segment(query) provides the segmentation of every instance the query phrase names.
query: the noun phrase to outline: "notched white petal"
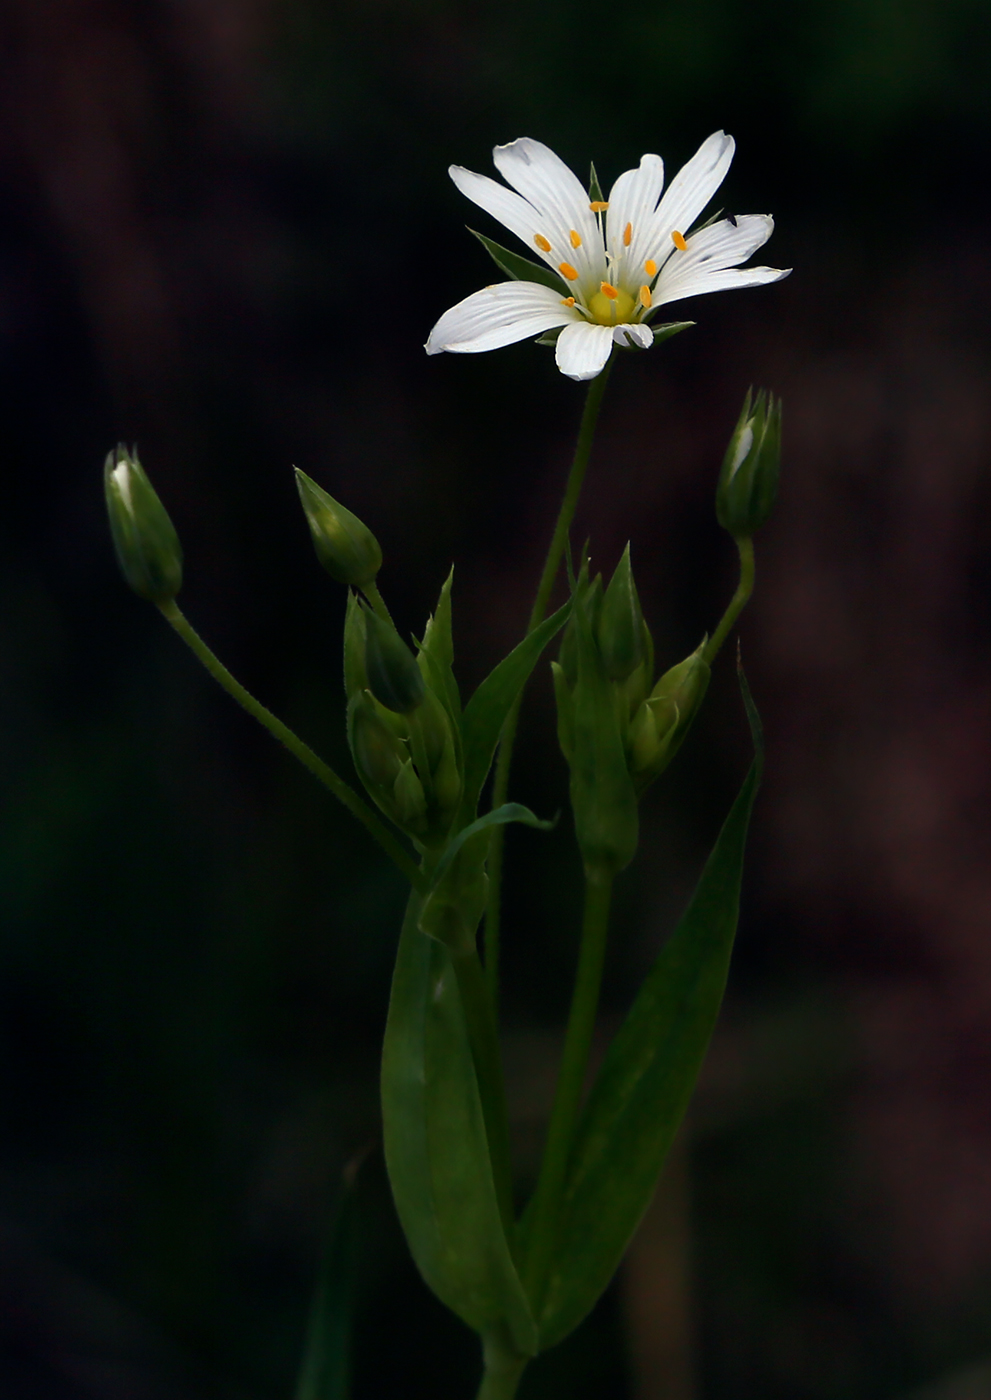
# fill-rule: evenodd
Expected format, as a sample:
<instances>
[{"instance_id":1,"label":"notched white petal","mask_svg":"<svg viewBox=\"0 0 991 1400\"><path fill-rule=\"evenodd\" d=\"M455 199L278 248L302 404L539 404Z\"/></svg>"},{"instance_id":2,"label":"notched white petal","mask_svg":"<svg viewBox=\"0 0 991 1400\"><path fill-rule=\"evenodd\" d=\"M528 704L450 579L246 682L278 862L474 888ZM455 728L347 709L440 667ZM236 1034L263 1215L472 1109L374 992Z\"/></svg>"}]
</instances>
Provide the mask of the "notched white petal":
<instances>
[{"instance_id":1,"label":"notched white petal","mask_svg":"<svg viewBox=\"0 0 991 1400\"><path fill-rule=\"evenodd\" d=\"M617 344L626 348L646 349L652 347L654 339L652 330L648 325L641 323L624 323L612 328L612 338Z\"/></svg>"},{"instance_id":2,"label":"notched white petal","mask_svg":"<svg viewBox=\"0 0 991 1400\"><path fill-rule=\"evenodd\" d=\"M580 318L579 313L565 304L556 290L534 283L515 281L491 285L473 294L444 313L432 330L425 345L426 352L431 355L445 351L457 353L474 353L502 347Z\"/></svg>"},{"instance_id":3,"label":"notched white petal","mask_svg":"<svg viewBox=\"0 0 991 1400\"><path fill-rule=\"evenodd\" d=\"M605 366L612 348L612 328L582 321L565 327L557 341L556 360L558 367L566 376L579 381L588 380L597 376Z\"/></svg>"}]
</instances>

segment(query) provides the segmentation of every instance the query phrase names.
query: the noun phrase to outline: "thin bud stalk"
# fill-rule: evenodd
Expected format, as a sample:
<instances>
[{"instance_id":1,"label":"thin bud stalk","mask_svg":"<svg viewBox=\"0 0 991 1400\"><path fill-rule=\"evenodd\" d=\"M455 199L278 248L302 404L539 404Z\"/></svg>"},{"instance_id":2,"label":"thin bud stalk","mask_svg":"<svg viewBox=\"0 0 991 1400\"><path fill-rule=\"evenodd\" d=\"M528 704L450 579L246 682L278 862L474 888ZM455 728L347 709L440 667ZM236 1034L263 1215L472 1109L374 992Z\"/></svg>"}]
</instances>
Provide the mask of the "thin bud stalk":
<instances>
[{"instance_id":1,"label":"thin bud stalk","mask_svg":"<svg viewBox=\"0 0 991 1400\"><path fill-rule=\"evenodd\" d=\"M736 590L716 630L709 640L703 653L703 660L710 666L751 595L754 587L755 567L753 540L748 537L737 537L736 541L740 562L740 579Z\"/></svg>"},{"instance_id":2,"label":"thin bud stalk","mask_svg":"<svg viewBox=\"0 0 991 1400\"><path fill-rule=\"evenodd\" d=\"M426 879L410 856L354 790L289 728L251 695L223 665L191 626L173 600L159 605L162 614L210 674L245 711L260 723L300 761L359 821L418 892L425 893L427 886Z\"/></svg>"}]
</instances>

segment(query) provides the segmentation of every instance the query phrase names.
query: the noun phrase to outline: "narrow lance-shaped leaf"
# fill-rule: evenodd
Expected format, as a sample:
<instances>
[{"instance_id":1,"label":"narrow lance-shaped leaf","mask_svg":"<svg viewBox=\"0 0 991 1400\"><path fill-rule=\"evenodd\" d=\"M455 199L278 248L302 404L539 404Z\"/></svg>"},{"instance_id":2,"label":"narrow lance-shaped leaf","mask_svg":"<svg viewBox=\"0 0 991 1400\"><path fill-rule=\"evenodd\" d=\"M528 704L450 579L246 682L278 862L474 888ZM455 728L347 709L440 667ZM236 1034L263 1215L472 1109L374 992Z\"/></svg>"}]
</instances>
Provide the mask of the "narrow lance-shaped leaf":
<instances>
[{"instance_id":1,"label":"narrow lance-shaped leaf","mask_svg":"<svg viewBox=\"0 0 991 1400\"><path fill-rule=\"evenodd\" d=\"M755 759L713 848L689 906L654 965L608 1052L584 1111L568 1173L558 1240L545 1307L539 1322L541 1350L555 1344L572 1331L593 1306L616 1271L626 1247L649 1202L673 1138L686 1109L714 1029L725 986L737 923L745 839L762 768L763 746L759 720L741 669L740 681L755 748Z\"/></svg>"},{"instance_id":2,"label":"narrow lance-shaped leaf","mask_svg":"<svg viewBox=\"0 0 991 1400\"><path fill-rule=\"evenodd\" d=\"M571 610L570 600L524 639L489 675L477 688L465 708L462 718L462 733L465 767L464 795L462 800L461 821L465 824L473 820L479 796L492 762L504 723L513 705L545 647L566 622Z\"/></svg>"},{"instance_id":3,"label":"narrow lance-shaped leaf","mask_svg":"<svg viewBox=\"0 0 991 1400\"><path fill-rule=\"evenodd\" d=\"M385 1155L396 1207L415 1262L428 1285L469 1326L483 1335L508 1329L518 1350L529 1355L536 1347L536 1332L503 1229L488 1151L484 1120L456 977L446 947L419 931L420 897L412 893L399 944L383 1050L382 1093Z\"/></svg>"}]
</instances>

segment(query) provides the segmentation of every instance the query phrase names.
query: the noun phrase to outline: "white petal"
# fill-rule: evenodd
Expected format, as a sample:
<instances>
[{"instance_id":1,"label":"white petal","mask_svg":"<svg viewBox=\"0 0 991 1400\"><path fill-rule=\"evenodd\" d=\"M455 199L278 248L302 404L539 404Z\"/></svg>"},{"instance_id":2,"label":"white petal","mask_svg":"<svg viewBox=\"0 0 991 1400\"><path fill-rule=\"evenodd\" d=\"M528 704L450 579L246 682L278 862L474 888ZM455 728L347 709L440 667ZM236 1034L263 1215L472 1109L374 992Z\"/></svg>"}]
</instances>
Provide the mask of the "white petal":
<instances>
[{"instance_id":1,"label":"white petal","mask_svg":"<svg viewBox=\"0 0 991 1400\"><path fill-rule=\"evenodd\" d=\"M567 376L580 381L592 379L600 373L609 357L612 347L612 328L583 321L566 326L558 339L556 349L556 359L559 369Z\"/></svg>"},{"instance_id":2,"label":"white petal","mask_svg":"<svg viewBox=\"0 0 991 1400\"><path fill-rule=\"evenodd\" d=\"M608 241L611 254L617 259L623 258L630 271L625 280L638 287L644 282L643 265L653 250L654 214L663 189L664 169L662 158L654 154L644 154L637 169L625 172L615 182L610 192L607 219ZM632 229L630 246L624 245L623 238L628 223Z\"/></svg>"},{"instance_id":3,"label":"white petal","mask_svg":"<svg viewBox=\"0 0 991 1400\"><path fill-rule=\"evenodd\" d=\"M604 276L604 261L601 237L595 217L591 212L588 192L567 165L546 145L530 138L520 138L514 142L494 148L493 159L498 171L533 207L542 221L540 231L551 241L555 268L562 260L576 266L583 281ZM570 236L573 229L582 241L577 249L573 247Z\"/></svg>"},{"instance_id":4,"label":"white petal","mask_svg":"<svg viewBox=\"0 0 991 1400\"><path fill-rule=\"evenodd\" d=\"M538 232L544 236L542 222L536 210L522 197L489 177L453 165L448 169L451 178L461 192L513 232L526 245L530 255L537 255L556 269L561 259L546 254L534 240Z\"/></svg>"},{"instance_id":5,"label":"white petal","mask_svg":"<svg viewBox=\"0 0 991 1400\"><path fill-rule=\"evenodd\" d=\"M445 351L467 353L495 349L540 333L578 318L580 313L564 304L559 294L550 288L535 283L513 281L491 285L471 295L444 313L432 330L425 345L428 355Z\"/></svg>"},{"instance_id":6,"label":"white petal","mask_svg":"<svg viewBox=\"0 0 991 1400\"><path fill-rule=\"evenodd\" d=\"M791 269L777 269L765 267L713 270L701 266L682 279L665 282L662 275L654 292L653 305L657 306L681 299L717 291L763 285L783 279L790 274Z\"/></svg>"},{"instance_id":7,"label":"white petal","mask_svg":"<svg viewBox=\"0 0 991 1400\"><path fill-rule=\"evenodd\" d=\"M612 336L616 344L629 348L630 340L637 346L642 349L650 348L653 344L653 333L648 325L641 323L624 323L612 328Z\"/></svg>"},{"instance_id":8,"label":"white petal","mask_svg":"<svg viewBox=\"0 0 991 1400\"><path fill-rule=\"evenodd\" d=\"M695 268L703 264L713 270L736 266L743 262L767 241L774 229L774 219L768 215L739 215L734 226L727 218L699 231L687 240L687 249L683 252L676 252L665 266L662 277L678 275L683 267Z\"/></svg>"},{"instance_id":9,"label":"white petal","mask_svg":"<svg viewBox=\"0 0 991 1400\"><path fill-rule=\"evenodd\" d=\"M710 136L673 179L662 199L652 222L653 248L648 255L661 264L672 249L671 235L674 230L685 234L709 202L728 172L736 148L733 138L720 131Z\"/></svg>"}]
</instances>

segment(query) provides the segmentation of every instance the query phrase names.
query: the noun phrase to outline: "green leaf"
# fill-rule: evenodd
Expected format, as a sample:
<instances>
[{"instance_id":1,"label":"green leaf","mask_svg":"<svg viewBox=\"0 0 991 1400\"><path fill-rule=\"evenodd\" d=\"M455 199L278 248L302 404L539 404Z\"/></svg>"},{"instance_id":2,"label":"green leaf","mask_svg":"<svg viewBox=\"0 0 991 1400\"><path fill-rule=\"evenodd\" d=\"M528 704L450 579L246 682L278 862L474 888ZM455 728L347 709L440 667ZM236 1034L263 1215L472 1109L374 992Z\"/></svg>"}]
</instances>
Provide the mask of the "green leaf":
<instances>
[{"instance_id":1,"label":"green leaf","mask_svg":"<svg viewBox=\"0 0 991 1400\"><path fill-rule=\"evenodd\" d=\"M355 1171L346 1175L321 1264L309 1318L302 1362L296 1387L296 1400L348 1400L350 1381L351 1304L356 1248Z\"/></svg>"},{"instance_id":2,"label":"green leaf","mask_svg":"<svg viewBox=\"0 0 991 1400\"><path fill-rule=\"evenodd\" d=\"M655 346L671 338L682 331L695 325L694 321L667 323L651 327Z\"/></svg>"},{"instance_id":3,"label":"green leaf","mask_svg":"<svg viewBox=\"0 0 991 1400\"><path fill-rule=\"evenodd\" d=\"M506 803L501 806L491 810L461 830L446 848L435 870L428 895L440 887L462 849L469 840L493 826L518 822L542 830L551 830L558 824L556 819L546 820L540 819L527 807L518 803Z\"/></svg>"},{"instance_id":4,"label":"green leaf","mask_svg":"<svg viewBox=\"0 0 991 1400\"><path fill-rule=\"evenodd\" d=\"M755 758L707 862L692 899L673 936L661 952L609 1050L586 1105L576 1139L562 1205L560 1231L543 1315L539 1320L541 1349L552 1346L572 1331L593 1306L613 1276L653 1192L670 1144L685 1112L714 1029L724 990L737 923L745 840L763 763L763 744L759 720L741 669L740 682L755 748Z\"/></svg>"},{"instance_id":5,"label":"green leaf","mask_svg":"<svg viewBox=\"0 0 991 1400\"><path fill-rule=\"evenodd\" d=\"M484 246L498 267L512 279L538 283L559 292L563 290L567 296L566 283L546 265L537 263L501 246L493 240L473 229L468 229Z\"/></svg>"},{"instance_id":6,"label":"green leaf","mask_svg":"<svg viewBox=\"0 0 991 1400\"><path fill-rule=\"evenodd\" d=\"M518 1350L531 1355L537 1346L534 1323L507 1244L496 1195L479 1092L454 970L446 947L419 931L420 897L412 893L398 948L383 1050L382 1091L385 1157L398 1214L415 1262L428 1285L467 1325L483 1335L507 1327Z\"/></svg>"},{"instance_id":7,"label":"green leaf","mask_svg":"<svg viewBox=\"0 0 991 1400\"><path fill-rule=\"evenodd\" d=\"M465 767L464 792L460 818L466 824L474 818L480 793L491 765L503 726L511 708L545 647L567 621L571 608L570 600L531 633L499 664L479 686L466 706L462 718L462 733Z\"/></svg>"}]
</instances>

